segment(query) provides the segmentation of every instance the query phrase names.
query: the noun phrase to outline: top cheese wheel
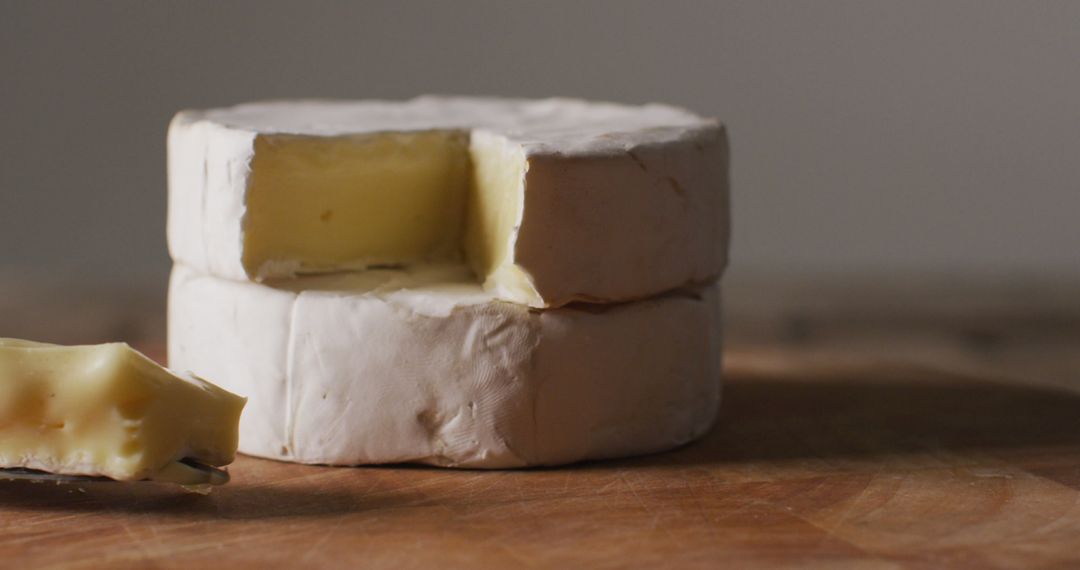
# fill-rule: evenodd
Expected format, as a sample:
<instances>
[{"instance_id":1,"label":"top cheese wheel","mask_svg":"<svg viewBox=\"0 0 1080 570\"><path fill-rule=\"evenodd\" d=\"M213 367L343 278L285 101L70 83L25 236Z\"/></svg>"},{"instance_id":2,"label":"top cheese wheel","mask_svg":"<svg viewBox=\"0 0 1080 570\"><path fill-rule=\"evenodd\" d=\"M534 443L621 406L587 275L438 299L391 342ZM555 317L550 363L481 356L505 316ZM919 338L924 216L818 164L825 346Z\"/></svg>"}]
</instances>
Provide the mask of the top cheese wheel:
<instances>
[{"instance_id":1,"label":"top cheese wheel","mask_svg":"<svg viewBox=\"0 0 1080 570\"><path fill-rule=\"evenodd\" d=\"M457 261L468 264L477 280L499 299L537 307L558 307L574 301L617 302L646 297L689 284L717 279L726 265L729 230L727 139L721 123L676 108L660 105L633 106L564 99L528 100L452 97L423 97L407 101L278 101L178 113L169 129L169 246L173 259L209 275L239 280L263 281L307 274Z\"/></svg>"}]
</instances>

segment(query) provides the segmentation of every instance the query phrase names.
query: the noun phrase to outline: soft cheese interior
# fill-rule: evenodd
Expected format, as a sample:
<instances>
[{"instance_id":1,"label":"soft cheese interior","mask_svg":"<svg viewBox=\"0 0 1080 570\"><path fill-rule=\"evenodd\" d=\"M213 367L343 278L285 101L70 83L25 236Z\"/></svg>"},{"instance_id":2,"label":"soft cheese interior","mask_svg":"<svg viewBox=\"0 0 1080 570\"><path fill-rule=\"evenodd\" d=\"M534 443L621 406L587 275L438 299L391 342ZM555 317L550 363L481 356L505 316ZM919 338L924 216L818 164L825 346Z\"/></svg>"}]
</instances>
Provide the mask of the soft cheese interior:
<instances>
[{"instance_id":1,"label":"soft cheese interior","mask_svg":"<svg viewBox=\"0 0 1080 570\"><path fill-rule=\"evenodd\" d=\"M514 267L508 253L520 215L525 158L521 151L496 137L479 135L471 145L469 133L458 131L397 132L335 137L312 137L293 135L266 135L256 138L244 222L243 264L246 272L260 280L285 273L308 274L391 266L396 267L452 261L464 262L475 272L468 279L503 289L528 301L536 295L523 272Z\"/></svg>"},{"instance_id":2,"label":"soft cheese interior","mask_svg":"<svg viewBox=\"0 0 1080 570\"><path fill-rule=\"evenodd\" d=\"M188 458L216 467L232 462L238 443L238 421L246 400L197 378L176 376L123 343L88 346L63 346L0 338L0 466L28 468L66 474L105 476L120 480L156 479L187 483L180 459Z\"/></svg>"},{"instance_id":3,"label":"soft cheese interior","mask_svg":"<svg viewBox=\"0 0 1080 570\"><path fill-rule=\"evenodd\" d=\"M262 136L256 139L245 219L243 263L250 275L267 276L280 266L301 274L377 266L460 259L469 170L467 134L448 132L419 132L319 138L289 135Z\"/></svg>"}]
</instances>

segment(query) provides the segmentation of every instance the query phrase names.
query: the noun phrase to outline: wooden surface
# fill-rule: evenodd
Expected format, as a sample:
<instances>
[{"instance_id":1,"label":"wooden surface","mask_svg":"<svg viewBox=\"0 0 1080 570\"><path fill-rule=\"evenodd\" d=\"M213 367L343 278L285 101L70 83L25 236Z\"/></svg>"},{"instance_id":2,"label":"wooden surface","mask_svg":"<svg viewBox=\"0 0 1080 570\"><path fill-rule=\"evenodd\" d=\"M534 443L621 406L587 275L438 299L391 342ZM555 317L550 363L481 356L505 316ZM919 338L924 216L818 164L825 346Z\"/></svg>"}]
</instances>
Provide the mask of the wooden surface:
<instances>
[{"instance_id":1,"label":"wooden surface","mask_svg":"<svg viewBox=\"0 0 1080 570\"><path fill-rule=\"evenodd\" d=\"M79 486L11 482L0 485L0 556L14 567L134 567L185 568L362 566L368 568L603 567L1044 568L1080 566L1080 319L1069 295L1042 307L1016 302L999 290L986 305L970 302L979 295L960 295L970 310L960 310L928 291L888 296L864 303L832 290L795 303L783 291L770 300L728 292L732 318L721 419L705 439L676 451L647 457L540 470L488 472L409 467L325 468L242 458L232 466L233 482L204 497L153 484L90 483ZM93 310L110 316L109 333L154 329L130 324L107 309ZM160 357L160 337L143 335L141 346ZM21 333L12 303L4 334ZM55 323L46 333L61 336L71 328Z\"/></svg>"}]
</instances>

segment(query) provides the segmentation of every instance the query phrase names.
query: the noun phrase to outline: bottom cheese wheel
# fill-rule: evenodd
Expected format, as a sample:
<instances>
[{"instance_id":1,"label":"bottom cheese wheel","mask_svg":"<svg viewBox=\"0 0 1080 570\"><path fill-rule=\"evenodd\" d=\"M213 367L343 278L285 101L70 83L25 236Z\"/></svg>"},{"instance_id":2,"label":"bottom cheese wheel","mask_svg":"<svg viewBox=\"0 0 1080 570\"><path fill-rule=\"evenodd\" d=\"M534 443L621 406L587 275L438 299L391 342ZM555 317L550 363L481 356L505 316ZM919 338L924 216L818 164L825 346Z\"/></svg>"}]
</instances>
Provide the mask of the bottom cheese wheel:
<instances>
[{"instance_id":1,"label":"bottom cheese wheel","mask_svg":"<svg viewBox=\"0 0 1080 570\"><path fill-rule=\"evenodd\" d=\"M176 265L170 280L168 358L173 369L190 371L250 399L240 424L240 451L250 455L308 463L343 465L407 462L459 467L498 468L557 464L654 452L679 446L703 434L715 420L720 394L720 306L716 285L617 305L587 305L540 311L493 300L456 267L435 267L413 272L392 270L301 278L277 284L242 283L206 276Z\"/></svg>"}]
</instances>

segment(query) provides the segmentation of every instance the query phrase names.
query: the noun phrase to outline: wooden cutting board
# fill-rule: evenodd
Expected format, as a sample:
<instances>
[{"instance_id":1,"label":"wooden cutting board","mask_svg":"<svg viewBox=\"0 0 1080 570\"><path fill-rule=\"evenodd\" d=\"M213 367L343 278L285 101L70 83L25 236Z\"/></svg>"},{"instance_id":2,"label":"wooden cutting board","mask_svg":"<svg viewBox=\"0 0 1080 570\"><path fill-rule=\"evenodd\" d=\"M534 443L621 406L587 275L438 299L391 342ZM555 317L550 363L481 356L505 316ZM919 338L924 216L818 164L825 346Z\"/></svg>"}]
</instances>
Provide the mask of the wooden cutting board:
<instances>
[{"instance_id":1,"label":"wooden cutting board","mask_svg":"<svg viewBox=\"0 0 1080 570\"><path fill-rule=\"evenodd\" d=\"M886 356L859 356L850 351L776 345L730 349L721 419L705 439L676 451L653 456L551 469L489 472L410 467L338 468L295 465L242 457L231 468L234 481L205 497L154 484L89 483L78 486L13 482L0 484L0 558L17 568L72 567L236 568L241 567L487 568L524 567L570 568L673 567L967 568L1080 566L1080 394L1028 381L1023 375L962 374Z\"/></svg>"}]
</instances>

